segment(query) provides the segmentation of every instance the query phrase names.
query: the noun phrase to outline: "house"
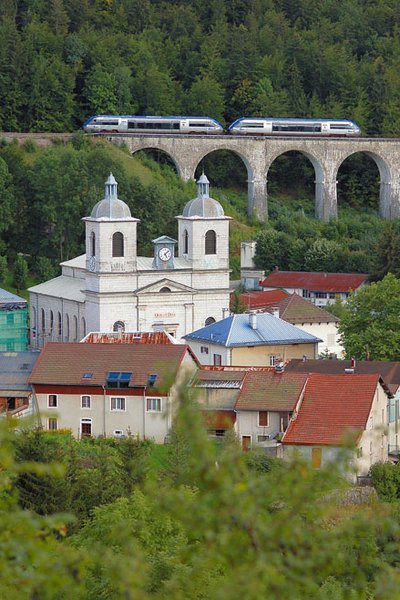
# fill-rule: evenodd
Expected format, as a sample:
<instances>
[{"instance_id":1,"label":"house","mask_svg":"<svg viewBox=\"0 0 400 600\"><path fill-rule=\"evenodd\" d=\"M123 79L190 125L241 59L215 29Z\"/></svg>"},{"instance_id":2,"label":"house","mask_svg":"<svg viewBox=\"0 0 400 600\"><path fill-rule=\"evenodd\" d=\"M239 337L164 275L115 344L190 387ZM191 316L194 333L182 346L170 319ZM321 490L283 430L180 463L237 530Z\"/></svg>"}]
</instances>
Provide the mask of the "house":
<instances>
[{"instance_id":1,"label":"house","mask_svg":"<svg viewBox=\"0 0 400 600\"><path fill-rule=\"evenodd\" d=\"M257 268L254 263L254 258L255 256L257 241L242 241L240 247L241 285L247 290L260 290L260 282L265 276L265 271Z\"/></svg>"},{"instance_id":2,"label":"house","mask_svg":"<svg viewBox=\"0 0 400 600\"><path fill-rule=\"evenodd\" d=\"M28 382L29 377L36 362L39 356L38 352L0 352L0 416L10 416L15 417L28 416L32 416L35 412L34 400L32 392L32 387Z\"/></svg>"},{"instance_id":3,"label":"house","mask_svg":"<svg viewBox=\"0 0 400 600\"><path fill-rule=\"evenodd\" d=\"M269 312L305 331L321 338L318 348L318 354L327 354L341 358L343 354L344 349L340 342L340 335L338 331L338 317L319 307L295 293L289 294L282 290L272 290L268 291L257 291L244 293L239 295L239 300L248 310L265 311Z\"/></svg>"},{"instance_id":4,"label":"house","mask_svg":"<svg viewBox=\"0 0 400 600\"><path fill-rule=\"evenodd\" d=\"M8 351L23 352L27 350L27 326L28 304L26 300L1 288L0 291L0 351Z\"/></svg>"},{"instance_id":5,"label":"house","mask_svg":"<svg viewBox=\"0 0 400 600\"><path fill-rule=\"evenodd\" d=\"M59 343L49 342L44 347L29 379L33 387L43 427L50 430L69 428L75 436L120 436L130 434L153 439L159 443L163 442L170 428L176 403L179 383L197 371L198 363L192 352L185 344L148 344L82 343Z\"/></svg>"},{"instance_id":6,"label":"house","mask_svg":"<svg viewBox=\"0 0 400 600\"><path fill-rule=\"evenodd\" d=\"M282 441L284 457L290 457L295 450L311 462L314 468L320 468L339 461L347 442L353 442L354 448L349 446L346 452L348 461L344 464L350 468L345 474L351 481L355 481L357 476L366 476L374 463L388 461L387 412L389 390L378 374L359 375L352 373L333 375L311 373L308 377L304 392L299 398Z\"/></svg>"},{"instance_id":7,"label":"house","mask_svg":"<svg viewBox=\"0 0 400 600\"><path fill-rule=\"evenodd\" d=\"M200 363L206 365L271 366L278 362L305 356L316 359L318 352L318 344L322 340L268 313L245 313L232 315L222 320L202 328L184 336Z\"/></svg>"},{"instance_id":8,"label":"house","mask_svg":"<svg viewBox=\"0 0 400 600\"><path fill-rule=\"evenodd\" d=\"M279 455L277 439L281 437L288 427L289 420L304 389L309 375L301 373L289 373L271 368L263 370L255 371L249 370L246 374L235 404L236 418L236 431L244 450L261 445L275 455Z\"/></svg>"},{"instance_id":9,"label":"house","mask_svg":"<svg viewBox=\"0 0 400 600\"><path fill-rule=\"evenodd\" d=\"M85 237L86 253L61 263L62 272L60 276L30 288L30 330L32 346L40 349L47 341L78 342L89 332L138 331L167 331L179 340L185 334L222 318L229 305L229 227L230 217L226 216L220 203L209 196L209 182L204 173L198 181L196 198L188 201L178 217L178 240L163 235L153 240L153 255L144 257L137 253L137 229L140 221L133 217L127 204L118 198L118 185L111 173L105 184L104 198L95 204L90 215L83 218L86 229ZM159 215L159 228L163 227L162 215Z\"/></svg>"},{"instance_id":10,"label":"house","mask_svg":"<svg viewBox=\"0 0 400 600\"><path fill-rule=\"evenodd\" d=\"M388 417L388 435L389 453L399 456L400 450L400 362L368 361L342 360L305 360L292 359L286 366L286 371L301 372L311 372L329 374L341 374L345 373L368 374L379 375L383 380L390 392L387 409Z\"/></svg>"},{"instance_id":11,"label":"house","mask_svg":"<svg viewBox=\"0 0 400 600\"><path fill-rule=\"evenodd\" d=\"M272 290L281 289L291 294L296 293L301 296L308 299L318 306L324 306L329 303L333 303L336 299L346 302L351 292L355 291L368 282L368 274L350 273L303 272L281 271L277 269L269 274L261 283L263 290Z\"/></svg>"}]
</instances>

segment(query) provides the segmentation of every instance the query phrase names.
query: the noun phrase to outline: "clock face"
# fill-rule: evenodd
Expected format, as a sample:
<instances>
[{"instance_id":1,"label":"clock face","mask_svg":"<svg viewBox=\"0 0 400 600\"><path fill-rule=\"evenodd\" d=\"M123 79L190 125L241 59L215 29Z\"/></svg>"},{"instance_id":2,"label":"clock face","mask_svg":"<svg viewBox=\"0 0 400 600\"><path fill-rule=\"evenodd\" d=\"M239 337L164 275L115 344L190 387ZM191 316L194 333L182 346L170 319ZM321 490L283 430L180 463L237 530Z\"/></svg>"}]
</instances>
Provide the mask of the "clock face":
<instances>
[{"instance_id":1,"label":"clock face","mask_svg":"<svg viewBox=\"0 0 400 600\"><path fill-rule=\"evenodd\" d=\"M96 260L94 256L90 257L88 265L90 271L94 271L96 267Z\"/></svg>"},{"instance_id":2,"label":"clock face","mask_svg":"<svg viewBox=\"0 0 400 600\"><path fill-rule=\"evenodd\" d=\"M159 258L163 261L167 261L171 258L172 254L171 249L166 247L164 247L160 249L158 253Z\"/></svg>"}]
</instances>

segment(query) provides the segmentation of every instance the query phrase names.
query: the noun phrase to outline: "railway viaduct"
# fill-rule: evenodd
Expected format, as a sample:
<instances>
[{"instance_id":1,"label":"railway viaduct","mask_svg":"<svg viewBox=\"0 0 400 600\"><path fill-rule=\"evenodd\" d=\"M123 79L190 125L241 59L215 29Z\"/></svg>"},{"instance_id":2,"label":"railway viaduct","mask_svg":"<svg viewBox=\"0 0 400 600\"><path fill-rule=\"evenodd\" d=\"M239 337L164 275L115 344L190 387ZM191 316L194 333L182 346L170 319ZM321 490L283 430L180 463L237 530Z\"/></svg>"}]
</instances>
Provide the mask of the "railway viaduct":
<instances>
[{"instance_id":1,"label":"railway viaduct","mask_svg":"<svg viewBox=\"0 0 400 600\"><path fill-rule=\"evenodd\" d=\"M380 188L379 209L381 217L388 219L400 218L400 139L364 138L257 137L241 136L224 136L133 134L111 134L106 136L107 141L117 144L125 144L133 154L140 150L153 149L164 151L175 164L178 174L186 181L194 178L196 168L207 155L216 150L228 150L238 155L246 166L248 187L248 215L253 215L262 221L268 218L268 194L267 189L268 171L275 159L288 151L298 151L307 157L313 165L315 173L315 218L326 221L337 217L337 173L344 160L356 152L363 152L372 158L377 165L380 175ZM68 140L73 134L42 134L0 133L0 138L17 139L21 142L31 137L44 146L51 143L54 138Z\"/></svg>"},{"instance_id":2,"label":"railway viaduct","mask_svg":"<svg viewBox=\"0 0 400 600\"><path fill-rule=\"evenodd\" d=\"M400 218L400 139L352 138L340 138L268 137L173 135L134 134L130 135L117 134L107 136L108 140L113 143L126 145L132 153L146 149L155 149L163 151L169 156L175 165L179 175L186 181L194 178L195 170L204 157L215 150L228 150L238 155L246 166L248 187L248 214L256 216L260 220L265 220L268 216L268 201L267 184L269 168L276 158L289 151L297 151L305 155L313 165L315 173L315 218L326 221L337 217L337 174L340 166L346 158L357 152L363 152L372 158L377 165L380 175L380 191L379 208L381 217L388 219Z\"/></svg>"}]
</instances>

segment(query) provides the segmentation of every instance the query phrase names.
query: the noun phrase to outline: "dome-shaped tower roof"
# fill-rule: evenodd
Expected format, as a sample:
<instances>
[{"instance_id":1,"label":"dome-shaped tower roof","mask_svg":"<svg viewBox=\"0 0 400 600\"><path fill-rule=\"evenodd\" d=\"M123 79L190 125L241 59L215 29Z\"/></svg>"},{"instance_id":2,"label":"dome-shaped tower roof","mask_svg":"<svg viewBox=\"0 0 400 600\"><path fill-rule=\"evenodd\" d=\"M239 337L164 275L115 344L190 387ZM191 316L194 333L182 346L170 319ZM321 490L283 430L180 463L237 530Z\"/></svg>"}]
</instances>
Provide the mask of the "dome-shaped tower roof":
<instances>
[{"instance_id":1,"label":"dome-shaped tower roof","mask_svg":"<svg viewBox=\"0 0 400 600\"><path fill-rule=\"evenodd\" d=\"M195 217L195 216L207 218L216 218L224 216L224 211L220 203L212 198L209 197L209 181L204 173L203 173L197 181L197 197L186 204L182 213L183 217Z\"/></svg>"},{"instance_id":2,"label":"dome-shaped tower roof","mask_svg":"<svg viewBox=\"0 0 400 600\"><path fill-rule=\"evenodd\" d=\"M117 197L117 190L118 184L111 172L105 184L105 197L94 206L91 213L91 218L100 219L100 218L111 219L120 219L131 218L131 212L127 204L125 203Z\"/></svg>"}]
</instances>

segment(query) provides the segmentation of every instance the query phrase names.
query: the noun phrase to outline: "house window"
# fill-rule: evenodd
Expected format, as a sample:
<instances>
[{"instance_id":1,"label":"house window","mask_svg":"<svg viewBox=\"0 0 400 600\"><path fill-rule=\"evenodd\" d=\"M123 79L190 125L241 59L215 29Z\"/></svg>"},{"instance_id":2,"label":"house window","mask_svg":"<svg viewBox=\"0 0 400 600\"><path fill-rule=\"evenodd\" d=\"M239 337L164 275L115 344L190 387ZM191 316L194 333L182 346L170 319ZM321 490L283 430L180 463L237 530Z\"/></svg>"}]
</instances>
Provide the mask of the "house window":
<instances>
[{"instance_id":1,"label":"house window","mask_svg":"<svg viewBox=\"0 0 400 600\"><path fill-rule=\"evenodd\" d=\"M258 414L258 426L261 427L268 427L269 425L269 415L268 411L259 411Z\"/></svg>"},{"instance_id":2,"label":"house window","mask_svg":"<svg viewBox=\"0 0 400 600\"><path fill-rule=\"evenodd\" d=\"M221 366L222 364L222 355L218 354L214 354L213 357L213 364L216 366Z\"/></svg>"},{"instance_id":3,"label":"house window","mask_svg":"<svg viewBox=\"0 0 400 600\"><path fill-rule=\"evenodd\" d=\"M14 323L14 314L12 313L8 314L7 315L7 325L13 325Z\"/></svg>"},{"instance_id":4,"label":"house window","mask_svg":"<svg viewBox=\"0 0 400 600\"><path fill-rule=\"evenodd\" d=\"M81 437L90 437L92 434L92 420L90 419L81 419Z\"/></svg>"},{"instance_id":5,"label":"house window","mask_svg":"<svg viewBox=\"0 0 400 600\"><path fill-rule=\"evenodd\" d=\"M273 354L269 355L269 366L274 366L275 364L277 359L276 355L271 355Z\"/></svg>"},{"instance_id":6,"label":"house window","mask_svg":"<svg viewBox=\"0 0 400 600\"><path fill-rule=\"evenodd\" d=\"M146 401L146 408L147 412L161 412L161 398L147 398Z\"/></svg>"},{"instance_id":7,"label":"house window","mask_svg":"<svg viewBox=\"0 0 400 600\"><path fill-rule=\"evenodd\" d=\"M48 419L48 430L53 431L57 430L58 428L58 422L57 418L54 418L52 417Z\"/></svg>"},{"instance_id":8,"label":"house window","mask_svg":"<svg viewBox=\"0 0 400 600\"><path fill-rule=\"evenodd\" d=\"M113 434L115 438L116 437L119 438L123 436L123 430L117 429L118 430L114 430Z\"/></svg>"},{"instance_id":9,"label":"house window","mask_svg":"<svg viewBox=\"0 0 400 600\"><path fill-rule=\"evenodd\" d=\"M91 396L89 395L85 395L81 396L81 408L86 409L90 409L91 407Z\"/></svg>"},{"instance_id":10,"label":"house window","mask_svg":"<svg viewBox=\"0 0 400 600\"><path fill-rule=\"evenodd\" d=\"M258 443L262 443L267 441L269 440L269 436L267 435L257 435L257 441Z\"/></svg>"},{"instance_id":11,"label":"house window","mask_svg":"<svg viewBox=\"0 0 400 600\"><path fill-rule=\"evenodd\" d=\"M315 291L315 298L327 298L327 292L321 292L317 291L316 293Z\"/></svg>"},{"instance_id":12,"label":"house window","mask_svg":"<svg viewBox=\"0 0 400 600\"><path fill-rule=\"evenodd\" d=\"M322 456L322 449L320 448L312 448L312 467L316 469L317 469L321 468Z\"/></svg>"},{"instance_id":13,"label":"house window","mask_svg":"<svg viewBox=\"0 0 400 600\"><path fill-rule=\"evenodd\" d=\"M110 402L111 400L111 411L125 411L126 409L126 401L125 397L111 397Z\"/></svg>"},{"instance_id":14,"label":"house window","mask_svg":"<svg viewBox=\"0 0 400 600\"><path fill-rule=\"evenodd\" d=\"M201 353L208 354L209 352L209 351L208 347L204 346L201 346L200 351Z\"/></svg>"},{"instance_id":15,"label":"house window","mask_svg":"<svg viewBox=\"0 0 400 600\"><path fill-rule=\"evenodd\" d=\"M171 289L168 287L165 286L160 289L160 293L171 293Z\"/></svg>"},{"instance_id":16,"label":"house window","mask_svg":"<svg viewBox=\"0 0 400 600\"><path fill-rule=\"evenodd\" d=\"M51 395L48 395L48 407L51 408L56 408L58 405L58 399L57 395L53 394L49 394Z\"/></svg>"},{"instance_id":17,"label":"house window","mask_svg":"<svg viewBox=\"0 0 400 600\"><path fill-rule=\"evenodd\" d=\"M362 453L362 447L358 447L356 453L357 458L361 458L363 454Z\"/></svg>"},{"instance_id":18,"label":"house window","mask_svg":"<svg viewBox=\"0 0 400 600\"><path fill-rule=\"evenodd\" d=\"M186 228L183 233L183 252L184 254L188 254L189 237Z\"/></svg>"},{"instance_id":19,"label":"house window","mask_svg":"<svg viewBox=\"0 0 400 600\"><path fill-rule=\"evenodd\" d=\"M112 256L115 257L123 257L124 255L124 237L122 233L121 232L117 232L113 234L112 243Z\"/></svg>"},{"instance_id":20,"label":"house window","mask_svg":"<svg viewBox=\"0 0 400 600\"><path fill-rule=\"evenodd\" d=\"M208 255L212 255L216 254L216 234L214 230L210 230L206 232L205 239L205 254Z\"/></svg>"}]
</instances>

